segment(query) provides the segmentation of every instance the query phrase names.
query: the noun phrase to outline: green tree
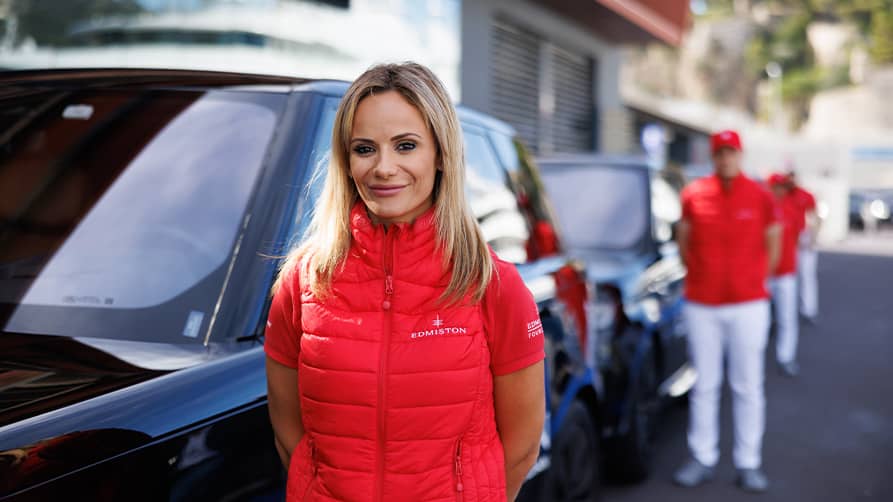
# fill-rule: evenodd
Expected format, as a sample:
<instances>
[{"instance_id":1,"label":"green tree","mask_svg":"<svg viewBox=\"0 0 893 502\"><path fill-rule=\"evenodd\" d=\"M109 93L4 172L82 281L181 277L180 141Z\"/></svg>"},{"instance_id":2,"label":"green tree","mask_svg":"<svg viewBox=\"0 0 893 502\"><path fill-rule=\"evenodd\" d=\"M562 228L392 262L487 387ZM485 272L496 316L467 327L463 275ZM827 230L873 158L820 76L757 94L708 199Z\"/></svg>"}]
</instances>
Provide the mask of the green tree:
<instances>
[{"instance_id":1,"label":"green tree","mask_svg":"<svg viewBox=\"0 0 893 502\"><path fill-rule=\"evenodd\" d=\"M142 7L134 0L13 0L12 11L18 21L18 37L19 41L29 37L33 38L39 45L60 46L68 44L68 33L77 23L100 17L119 15L132 15L143 11Z\"/></svg>"},{"instance_id":2,"label":"green tree","mask_svg":"<svg viewBox=\"0 0 893 502\"><path fill-rule=\"evenodd\" d=\"M893 63L893 13L890 12L893 5L889 5L892 2L883 2L888 4L885 6L878 7L872 12L870 28L870 52L873 60L878 63Z\"/></svg>"}]
</instances>

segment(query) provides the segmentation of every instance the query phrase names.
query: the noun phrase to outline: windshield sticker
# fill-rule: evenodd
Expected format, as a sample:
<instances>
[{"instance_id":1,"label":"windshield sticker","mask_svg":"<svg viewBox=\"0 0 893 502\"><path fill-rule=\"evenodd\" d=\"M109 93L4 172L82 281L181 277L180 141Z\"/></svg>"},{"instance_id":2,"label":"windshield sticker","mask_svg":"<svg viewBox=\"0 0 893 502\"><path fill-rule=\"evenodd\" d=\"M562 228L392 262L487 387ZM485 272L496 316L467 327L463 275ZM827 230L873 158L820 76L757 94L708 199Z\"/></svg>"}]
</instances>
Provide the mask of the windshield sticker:
<instances>
[{"instance_id":1,"label":"windshield sticker","mask_svg":"<svg viewBox=\"0 0 893 502\"><path fill-rule=\"evenodd\" d=\"M66 295L62 297L62 301L64 304L77 305L86 305L99 307L102 306L114 306L114 298L108 297L101 297L85 295Z\"/></svg>"},{"instance_id":2,"label":"windshield sticker","mask_svg":"<svg viewBox=\"0 0 893 502\"><path fill-rule=\"evenodd\" d=\"M204 313L199 311L191 311L183 330L183 336L191 338L197 338L204 316Z\"/></svg>"},{"instance_id":3,"label":"windshield sticker","mask_svg":"<svg viewBox=\"0 0 893 502\"><path fill-rule=\"evenodd\" d=\"M78 104L76 105L67 105L63 112L63 118L67 119L82 120L88 120L92 117L94 110L93 106L85 104Z\"/></svg>"}]
</instances>

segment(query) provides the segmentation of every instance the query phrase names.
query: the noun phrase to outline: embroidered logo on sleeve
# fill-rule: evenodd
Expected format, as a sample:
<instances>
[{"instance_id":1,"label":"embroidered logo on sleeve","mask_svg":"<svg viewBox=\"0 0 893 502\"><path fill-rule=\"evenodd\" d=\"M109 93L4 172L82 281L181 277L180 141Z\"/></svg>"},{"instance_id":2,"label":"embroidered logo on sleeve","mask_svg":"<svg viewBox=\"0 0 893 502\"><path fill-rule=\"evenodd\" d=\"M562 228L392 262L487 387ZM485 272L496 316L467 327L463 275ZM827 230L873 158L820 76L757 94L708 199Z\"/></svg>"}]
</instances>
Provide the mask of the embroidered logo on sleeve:
<instances>
[{"instance_id":1,"label":"embroidered logo on sleeve","mask_svg":"<svg viewBox=\"0 0 893 502\"><path fill-rule=\"evenodd\" d=\"M528 338L531 339L544 334L540 318L535 320L527 323L527 328Z\"/></svg>"}]
</instances>

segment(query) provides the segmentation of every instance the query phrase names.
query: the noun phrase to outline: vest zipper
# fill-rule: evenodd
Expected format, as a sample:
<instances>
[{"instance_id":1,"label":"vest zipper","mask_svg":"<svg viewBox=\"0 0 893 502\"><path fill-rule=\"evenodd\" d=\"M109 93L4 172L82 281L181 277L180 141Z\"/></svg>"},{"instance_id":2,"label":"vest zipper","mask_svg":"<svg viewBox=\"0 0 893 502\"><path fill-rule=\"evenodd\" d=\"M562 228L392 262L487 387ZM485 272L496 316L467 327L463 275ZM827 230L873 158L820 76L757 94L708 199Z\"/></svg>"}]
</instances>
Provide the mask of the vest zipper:
<instances>
[{"instance_id":1,"label":"vest zipper","mask_svg":"<svg viewBox=\"0 0 893 502\"><path fill-rule=\"evenodd\" d=\"M385 236L385 246L383 252L383 266L385 274L383 309L384 313L384 322L383 337L380 348L380 362L378 382L378 439L376 473L377 488L375 500L380 502L384 501L384 479L386 436L387 376L388 372L389 344L392 328L392 300L394 292L393 281L393 251L395 235L398 230L393 224Z\"/></svg>"},{"instance_id":2,"label":"vest zipper","mask_svg":"<svg viewBox=\"0 0 893 502\"><path fill-rule=\"evenodd\" d=\"M464 499L464 486L462 480L462 470L461 447L461 439L459 439L456 444L455 457L455 471L457 483L456 484L457 501L462 502Z\"/></svg>"}]
</instances>

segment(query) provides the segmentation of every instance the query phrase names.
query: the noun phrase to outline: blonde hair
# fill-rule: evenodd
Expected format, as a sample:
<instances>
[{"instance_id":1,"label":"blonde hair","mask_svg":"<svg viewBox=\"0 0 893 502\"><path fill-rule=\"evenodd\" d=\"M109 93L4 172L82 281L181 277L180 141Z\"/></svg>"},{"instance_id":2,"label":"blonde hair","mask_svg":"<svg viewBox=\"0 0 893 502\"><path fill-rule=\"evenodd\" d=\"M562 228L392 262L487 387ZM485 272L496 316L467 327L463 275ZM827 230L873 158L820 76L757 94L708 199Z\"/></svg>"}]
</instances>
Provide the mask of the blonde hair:
<instances>
[{"instance_id":1,"label":"blonde hair","mask_svg":"<svg viewBox=\"0 0 893 502\"><path fill-rule=\"evenodd\" d=\"M362 100L373 93L396 91L420 112L434 137L438 152L436 161L440 164L433 190L436 234L436 242L442 251L445 268L452 266L451 280L441 299L454 303L469 293L476 302L482 298L494 270L494 263L483 235L465 199L465 168L463 138L457 114L442 83L429 69L416 63L409 62L401 64L384 64L371 67L352 83L341 101L336 114L332 137L332 149L325 182L307 231L301 243L290 252L281 266L273 292L277 290L284 277L306 258L306 269L302 271L301 279L308 282L312 293L322 297L328 293L334 274L346 258L351 241L349 222L351 209L359 197L354 181L349 177L349 148L357 107Z\"/></svg>"}]
</instances>

